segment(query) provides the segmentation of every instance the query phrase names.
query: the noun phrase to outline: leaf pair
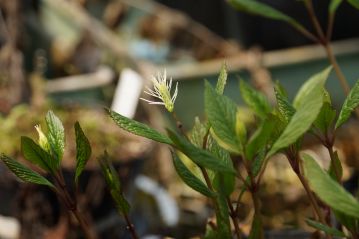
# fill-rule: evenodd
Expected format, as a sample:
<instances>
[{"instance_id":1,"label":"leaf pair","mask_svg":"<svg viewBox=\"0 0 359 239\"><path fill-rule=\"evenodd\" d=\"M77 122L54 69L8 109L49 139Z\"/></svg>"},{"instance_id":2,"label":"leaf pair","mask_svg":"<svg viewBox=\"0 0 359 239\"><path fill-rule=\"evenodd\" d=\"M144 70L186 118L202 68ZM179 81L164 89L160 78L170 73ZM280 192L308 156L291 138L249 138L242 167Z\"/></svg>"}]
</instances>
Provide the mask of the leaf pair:
<instances>
[{"instance_id":1,"label":"leaf pair","mask_svg":"<svg viewBox=\"0 0 359 239\"><path fill-rule=\"evenodd\" d=\"M39 132L41 146L33 141L32 139L24 136L21 137L21 146L22 152L26 160L27 160L33 164L38 166L48 173L54 176L59 168L63 156L65 144L65 137L63 125L59 118L51 111L49 111L46 116L45 120L48 128L48 132L47 136L44 135L40 128L37 129ZM36 172L27 167L2 154L1 159L12 172L23 181L38 184L54 187L48 180ZM91 155L91 147L89 142L82 130L78 122L75 123L76 144L77 153L76 158L76 164L75 183L77 183L78 179ZM49 148L47 146L48 142Z\"/></svg>"}]
</instances>

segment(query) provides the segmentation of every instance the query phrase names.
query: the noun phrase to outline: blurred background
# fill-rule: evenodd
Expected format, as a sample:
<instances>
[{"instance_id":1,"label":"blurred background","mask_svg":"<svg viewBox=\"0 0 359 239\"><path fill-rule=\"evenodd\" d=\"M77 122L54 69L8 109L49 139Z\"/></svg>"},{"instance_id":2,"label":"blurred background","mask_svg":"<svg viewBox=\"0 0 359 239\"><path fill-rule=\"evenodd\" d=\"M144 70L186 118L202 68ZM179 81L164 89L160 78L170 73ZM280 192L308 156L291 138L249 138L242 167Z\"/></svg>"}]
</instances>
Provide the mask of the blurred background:
<instances>
[{"instance_id":1,"label":"blurred background","mask_svg":"<svg viewBox=\"0 0 359 239\"><path fill-rule=\"evenodd\" d=\"M106 115L103 108L108 107L162 131L166 125L173 125L164 109L138 100L145 85L151 87L150 77L166 69L168 77L179 83L179 95L174 109L188 131L197 116L204 120L203 99L204 78L215 83L222 64L226 63L230 74L225 94L241 104L237 80L243 77L274 102L273 81L279 80L292 97L306 79L329 64L322 49L315 45L286 24L238 12L222 0L33 0L0 0L0 151L24 162L20 150L20 135L36 138L35 124L44 124L45 113L51 108L64 122L67 142L63 164L65 176L72 179L75 154L73 124L79 120L93 148L93 153L81 184L79 200L100 238L129 238L122 218L117 214L98 168L96 159L106 148L125 186L124 190L133 207L131 217L140 235L144 237L154 235L178 238L192 238L204 233L208 217L214 214L210 204L200 195L181 183L174 172L168 148L122 131ZM42 187L21 183L0 163L0 238L8 239L13 238L82 238L53 193ZM304 193L286 161L278 158L265 174L262 199L271 207L263 206L268 238L282 238L277 229L287 231L288 238L301 238L309 232L297 228L306 228L304 219L310 212ZM353 84L359 75L359 28L353 24L359 22L359 13L345 2L338 11L333 34L333 49L348 80ZM358 168L356 141L352 129L358 127L354 122L339 136L338 145L346 161L345 176L348 181ZM299 1L275 0L262 0L272 6L286 13L312 29L303 4ZM345 98L333 74L327 83L334 105L339 107ZM241 217L243 232L249 231L252 210L249 195L245 195ZM325 26L327 17L327 1L313 1L320 22ZM319 154L323 151L308 139L307 146Z\"/></svg>"}]
</instances>

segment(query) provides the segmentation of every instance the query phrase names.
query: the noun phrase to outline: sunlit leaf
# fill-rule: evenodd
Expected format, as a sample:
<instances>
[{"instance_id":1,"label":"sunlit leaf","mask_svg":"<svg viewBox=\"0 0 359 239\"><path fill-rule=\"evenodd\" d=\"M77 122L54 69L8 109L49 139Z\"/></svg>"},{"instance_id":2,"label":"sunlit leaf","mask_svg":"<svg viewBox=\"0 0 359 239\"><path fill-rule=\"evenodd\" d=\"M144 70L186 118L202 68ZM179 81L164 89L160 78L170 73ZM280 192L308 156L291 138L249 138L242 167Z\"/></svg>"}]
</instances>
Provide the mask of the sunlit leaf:
<instances>
[{"instance_id":1,"label":"sunlit leaf","mask_svg":"<svg viewBox=\"0 0 359 239\"><path fill-rule=\"evenodd\" d=\"M209 121L212 127L212 134L221 146L226 149L230 151L235 153L240 154L242 150L242 142L240 142L240 136L236 134L237 118L236 114L237 112L237 108L236 104L227 97L222 95L219 95L207 81L205 84L205 111L207 115Z\"/></svg>"},{"instance_id":2,"label":"sunlit leaf","mask_svg":"<svg viewBox=\"0 0 359 239\"><path fill-rule=\"evenodd\" d=\"M267 156L271 156L279 150L288 146L295 143L311 126L317 117L323 104L323 88L326 80L327 80L330 70L330 68L328 68L323 71L317 74L312 77L306 82L304 84L299 91L295 99L296 111L287 126L273 145Z\"/></svg>"},{"instance_id":3,"label":"sunlit leaf","mask_svg":"<svg viewBox=\"0 0 359 239\"><path fill-rule=\"evenodd\" d=\"M60 120L52 111L48 111L48 112L45 118L48 130L48 132L47 137L52 150L53 150L56 161L57 167L59 167L63 156L65 145L65 135L64 128L61 121Z\"/></svg>"}]
</instances>

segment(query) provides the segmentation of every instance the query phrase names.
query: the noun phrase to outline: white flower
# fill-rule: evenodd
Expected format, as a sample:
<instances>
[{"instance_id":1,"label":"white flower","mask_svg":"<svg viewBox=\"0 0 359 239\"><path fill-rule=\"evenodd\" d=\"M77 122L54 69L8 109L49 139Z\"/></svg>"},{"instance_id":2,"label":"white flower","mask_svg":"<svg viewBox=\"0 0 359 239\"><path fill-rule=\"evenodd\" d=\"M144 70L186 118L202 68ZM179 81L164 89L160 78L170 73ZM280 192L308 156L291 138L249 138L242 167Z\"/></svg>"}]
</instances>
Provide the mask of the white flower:
<instances>
[{"instance_id":1,"label":"white flower","mask_svg":"<svg viewBox=\"0 0 359 239\"><path fill-rule=\"evenodd\" d=\"M174 107L174 103L176 99L178 92L178 83L177 81L176 86L172 97L171 98L172 78L169 80L167 80L166 75L166 70L164 70L163 74L159 73L158 72L157 78L153 76L152 78L153 86L153 90L147 87L147 88L148 89L143 92L158 99L162 101L153 101L142 98L139 99L141 99L149 103L149 104L153 104L164 105L169 112L173 112Z\"/></svg>"}]
</instances>

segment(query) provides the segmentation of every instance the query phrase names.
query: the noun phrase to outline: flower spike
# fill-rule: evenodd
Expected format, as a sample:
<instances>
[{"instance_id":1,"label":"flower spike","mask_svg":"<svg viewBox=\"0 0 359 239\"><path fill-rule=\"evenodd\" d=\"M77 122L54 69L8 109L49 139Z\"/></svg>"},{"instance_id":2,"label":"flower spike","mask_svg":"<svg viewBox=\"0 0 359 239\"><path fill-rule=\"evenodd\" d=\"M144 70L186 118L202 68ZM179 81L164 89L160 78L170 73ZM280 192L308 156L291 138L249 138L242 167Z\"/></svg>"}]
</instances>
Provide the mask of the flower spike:
<instances>
[{"instance_id":1,"label":"flower spike","mask_svg":"<svg viewBox=\"0 0 359 239\"><path fill-rule=\"evenodd\" d=\"M171 97L172 82L172 78L169 80L167 80L166 70L164 70L163 74L159 73L157 74L157 78L153 76L152 79L153 85L153 89L146 87L147 89L143 92L145 93L156 98L160 100L161 101L152 101L147 99L141 98L140 99L145 101L151 104L164 105L166 109L170 112L173 112L174 107L174 103L177 97L178 93L178 81L176 84L175 91L174 89L174 93Z\"/></svg>"}]
</instances>

